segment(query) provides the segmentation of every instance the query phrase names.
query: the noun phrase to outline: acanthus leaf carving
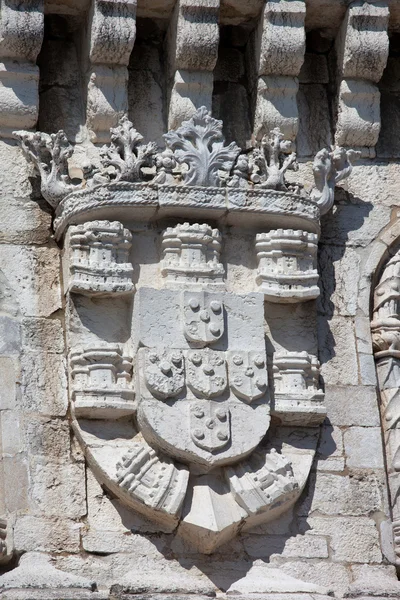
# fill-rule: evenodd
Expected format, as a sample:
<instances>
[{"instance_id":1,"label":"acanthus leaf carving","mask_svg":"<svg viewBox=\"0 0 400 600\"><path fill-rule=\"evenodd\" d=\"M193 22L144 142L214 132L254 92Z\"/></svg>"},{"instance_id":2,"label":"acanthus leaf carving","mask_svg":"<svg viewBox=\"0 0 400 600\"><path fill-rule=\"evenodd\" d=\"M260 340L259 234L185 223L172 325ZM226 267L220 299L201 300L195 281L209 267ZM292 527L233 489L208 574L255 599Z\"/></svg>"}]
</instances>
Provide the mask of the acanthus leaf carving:
<instances>
[{"instance_id":1,"label":"acanthus leaf carving","mask_svg":"<svg viewBox=\"0 0 400 600\"><path fill-rule=\"evenodd\" d=\"M157 152L157 146L153 141L147 144L143 144L143 137L134 127L131 121L124 115L120 120L118 126L110 129L111 137L111 143L109 147L104 146L101 153L103 166L108 167L110 166L116 168L116 174L115 179L118 181L138 182L144 179L142 167L152 167L155 156Z\"/></svg>"},{"instance_id":2,"label":"acanthus leaf carving","mask_svg":"<svg viewBox=\"0 0 400 600\"><path fill-rule=\"evenodd\" d=\"M219 171L229 174L239 153L240 149L234 141L226 147L222 129L222 122L212 118L205 106L199 108L191 119L183 122L179 128L164 135L167 145L173 150L175 157L179 164L186 164L188 168L182 175L184 184L188 185L220 187L222 180Z\"/></svg>"}]
</instances>

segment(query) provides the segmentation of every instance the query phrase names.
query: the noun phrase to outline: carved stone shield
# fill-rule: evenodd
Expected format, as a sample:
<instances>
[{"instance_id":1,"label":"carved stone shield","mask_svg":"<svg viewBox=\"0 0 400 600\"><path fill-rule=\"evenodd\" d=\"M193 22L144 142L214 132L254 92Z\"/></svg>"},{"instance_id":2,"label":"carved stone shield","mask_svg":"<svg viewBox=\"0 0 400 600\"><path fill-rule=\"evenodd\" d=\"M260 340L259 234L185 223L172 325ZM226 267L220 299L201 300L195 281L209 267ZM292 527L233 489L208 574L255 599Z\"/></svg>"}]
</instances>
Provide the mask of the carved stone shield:
<instances>
[{"instance_id":1,"label":"carved stone shield","mask_svg":"<svg viewBox=\"0 0 400 600\"><path fill-rule=\"evenodd\" d=\"M186 356L187 372L187 384L196 396L207 398L215 397L222 394L225 390L227 386L227 377L225 357L225 353L215 351L208 349L196 350L188 351Z\"/></svg>"},{"instance_id":2,"label":"carved stone shield","mask_svg":"<svg viewBox=\"0 0 400 600\"><path fill-rule=\"evenodd\" d=\"M266 359L265 354L260 352L230 351L227 354L228 362L229 380L230 386L235 395L249 402L261 397L267 392L267 380Z\"/></svg>"},{"instance_id":3,"label":"carved stone shield","mask_svg":"<svg viewBox=\"0 0 400 600\"><path fill-rule=\"evenodd\" d=\"M149 349L139 349L140 362L147 389L157 398L164 399L176 396L183 391L185 384L185 376L184 359L182 354L179 350Z\"/></svg>"},{"instance_id":4,"label":"carved stone shield","mask_svg":"<svg viewBox=\"0 0 400 600\"><path fill-rule=\"evenodd\" d=\"M196 446L212 452L224 447L229 442L231 437L230 428L230 411L223 403L204 401L198 402L190 406L190 429L191 437Z\"/></svg>"},{"instance_id":5,"label":"carved stone shield","mask_svg":"<svg viewBox=\"0 0 400 600\"><path fill-rule=\"evenodd\" d=\"M221 338L224 332L224 320L222 295L217 293L197 292L189 292L185 291L182 295L183 321L184 323L184 335L188 341L204 345L215 342Z\"/></svg>"}]
</instances>

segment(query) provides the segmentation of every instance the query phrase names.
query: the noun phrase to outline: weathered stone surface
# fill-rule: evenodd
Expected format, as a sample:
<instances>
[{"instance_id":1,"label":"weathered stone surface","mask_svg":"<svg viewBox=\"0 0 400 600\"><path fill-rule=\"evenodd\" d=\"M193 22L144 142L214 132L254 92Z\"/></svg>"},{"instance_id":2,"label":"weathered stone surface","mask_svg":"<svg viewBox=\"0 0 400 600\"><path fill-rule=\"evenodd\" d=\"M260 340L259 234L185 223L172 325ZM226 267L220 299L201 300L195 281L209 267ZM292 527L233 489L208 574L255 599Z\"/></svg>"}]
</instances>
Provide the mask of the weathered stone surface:
<instances>
[{"instance_id":1,"label":"weathered stone surface","mask_svg":"<svg viewBox=\"0 0 400 600\"><path fill-rule=\"evenodd\" d=\"M380 428L374 427L365 428L363 427L350 427L344 434L345 451L347 458L346 462L349 468L383 468L383 452L381 432Z\"/></svg>"},{"instance_id":2,"label":"weathered stone surface","mask_svg":"<svg viewBox=\"0 0 400 600\"><path fill-rule=\"evenodd\" d=\"M367 560L369 562L381 562L381 552L379 546L379 538L377 529L373 520L363 517L354 517L350 518L339 517L334 519L321 517L311 517L307 519L308 526L312 528L313 533L319 535L327 535L330 539L329 545L333 554L332 558L334 562L344 562L363 563Z\"/></svg>"},{"instance_id":3,"label":"weathered stone surface","mask_svg":"<svg viewBox=\"0 0 400 600\"><path fill-rule=\"evenodd\" d=\"M328 385L325 389L325 399L329 420L332 424L344 427L353 425L364 427L379 427L380 420L377 393L375 386L355 386L350 389L345 386L334 386Z\"/></svg>"}]
</instances>

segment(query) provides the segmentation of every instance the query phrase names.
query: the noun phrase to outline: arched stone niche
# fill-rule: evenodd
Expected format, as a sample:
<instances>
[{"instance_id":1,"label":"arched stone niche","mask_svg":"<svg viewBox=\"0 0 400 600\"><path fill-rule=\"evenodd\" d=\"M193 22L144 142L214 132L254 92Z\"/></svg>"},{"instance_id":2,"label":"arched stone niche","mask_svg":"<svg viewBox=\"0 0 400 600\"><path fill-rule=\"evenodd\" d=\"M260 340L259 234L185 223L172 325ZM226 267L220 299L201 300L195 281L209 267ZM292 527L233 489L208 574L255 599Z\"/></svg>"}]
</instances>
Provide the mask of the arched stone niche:
<instances>
[{"instance_id":1,"label":"arched stone niche","mask_svg":"<svg viewBox=\"0 0 400 600\"><path fill-rule=\"evenodd\" d=\"M380 400L380 410L387 469L389 499L391 508L395 563L400 566L400 407L400 238L399 234L400 224L397 218L375 243L376 249L374 253L375 273L365 273L363 277L371 282L370 292L371 326L372 346L375 360ZM367 286L365 287L362 295L366 296Z\"/></svg>"}]
</instances>

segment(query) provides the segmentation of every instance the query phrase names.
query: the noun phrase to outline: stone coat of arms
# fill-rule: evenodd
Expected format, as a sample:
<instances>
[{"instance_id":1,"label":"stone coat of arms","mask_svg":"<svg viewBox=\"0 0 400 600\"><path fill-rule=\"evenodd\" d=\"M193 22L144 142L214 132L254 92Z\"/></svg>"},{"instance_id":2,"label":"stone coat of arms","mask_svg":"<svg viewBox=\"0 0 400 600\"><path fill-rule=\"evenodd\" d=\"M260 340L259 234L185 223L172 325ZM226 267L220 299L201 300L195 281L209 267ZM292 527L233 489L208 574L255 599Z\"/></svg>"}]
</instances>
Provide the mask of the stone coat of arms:
<instances>
[{"instance_id":1,"label":"stone coat of arms","mask_svg":"<svg viewBox=\"0 0 400 600\"><path fill-rule=\"evenodd\" d=\"M334 182L351 171L350 154L340 149L321 150L315 161L316 188L309 194L294 180L286 181L287 172L296 170L296 156L277 129L249 152L243 153L235 143L225 144L221 123L202 108L176 130L165 135L166 148L160 151L153 142L146 145L126 117L111 132L111 145L101 150L97 164L84 169L81 184L76 186L68 177L68 162L74 151L63 132L52 135L16 131L23 149L40 171L43 197L55 208L55 236L64 243L64 273L69 351L69 381L73 429L98 480L125 504L172 531L176 529L203 553L210 553L240 531L277 518L297 500L306 482L316 447L319 425L325 417L317 356L304 351L300 335L297 348L276 340L268 326L268 316L274 306L314 300L318 296L316 258L320 214L332 207ZM237 279L230 271L232 265L225 249L228 237L232 248L243 238L248 248L247 278Z\"/></svg>"}]
</instances>

